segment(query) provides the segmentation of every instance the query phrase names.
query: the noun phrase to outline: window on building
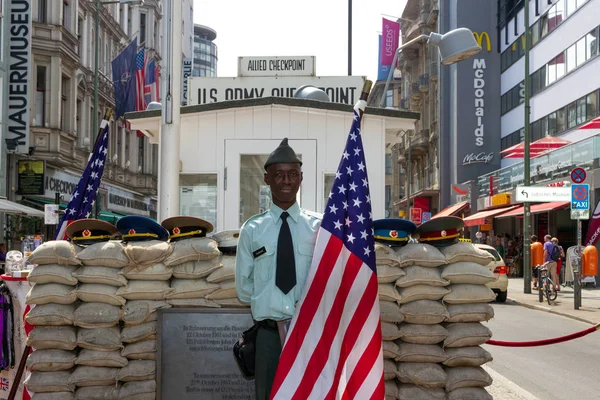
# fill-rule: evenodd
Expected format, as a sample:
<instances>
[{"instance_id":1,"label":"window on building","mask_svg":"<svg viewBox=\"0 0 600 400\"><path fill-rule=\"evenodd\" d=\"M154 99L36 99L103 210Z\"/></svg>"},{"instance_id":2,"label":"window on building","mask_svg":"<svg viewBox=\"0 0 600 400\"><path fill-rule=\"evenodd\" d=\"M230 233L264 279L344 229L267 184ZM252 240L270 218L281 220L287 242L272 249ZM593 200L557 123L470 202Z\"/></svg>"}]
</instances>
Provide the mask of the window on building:
<instances>
[{"instance_id":1,"label":"window on building","mask_svg":"<svg viewBox=\"0 0 600 400\"><path fill-rule=\"evenodd\" d=\"M549 85L556 81L556 73L555 60L552 61L546 65L546 69L547 85Z\"/></svg>"},{"instance_id":2,"label":"window on building","mask_svg":"<svg viewBox=\"0 0 600 400\"><path fill-rule=\"evenodd\" d=\"M62 9L63 13L62 25L65 29L69 30L71 26L70 21L71 16L70 3L71 0L63 0L63 5Z\"/></svg>"},{"instance_id":3,"label":"window on building","mask_svg":"<svg viewBox=\"0 0 600 400\"><path fill-rule=\"evenodd\" d=\"M145 138L144 136L136 138L138 139L138 167L137 171L141 174L144 170L145 147Z\"/></svg>"},{"instance_id":4,"label":"window on building","mask_svg":"<svg viewBox=\"0 0 600 400\"><path fill-rule=\"evenodd\" d=\"M547 135L554 136L556 136L557 132L556 127L556 112L549 114L547 118L548 122L547 124L548 126Z\"/></svg>"},{"instance_id":5,"label":"window on building","mask_svg":"<svg viewBox=\"0 0 600 400\"><path fill-rule=\"evenodd\" d=\"M45 105L46 97L45 99L46 87L46 66L37 66L36 71L36 86L35 109L35 125L40 126L45 126Z\"/></svg>"},{"instance_id":6,"label":"window on building","mask_svg":"<svg viewBox=\"0 0 600 400\"><path fill-rule=\"evenodd\" d=\"M159 28L158 23L156 20L154 23L154 38L152 46L159 54L160 52L160 47L159 32Z\"/></svg>"},{"instance_id":7,"label":"window on building","mask_svg":"<svg viewBox=\"0 0 600 400\"><path fill-rule=\"evenodd\" d=\"M596 28L586 35L586 46L587 48L586 53L587 59L590 59L596 56L598 51L598 42L597 37L598 33L598 29Z\"/></svg>"},{"instance_id":8,"label":"window on building","mask_svg":"<svg viewBox=\"0 0 600 400\"><path fill-rule=\"evenodd\" d=\"M76 111L76 125L77 135L82 138L84 135L83 130L81 125L82 117L81 119L82 113L82 108L83 103L82 99L78 98L77 100Z\"/></svg>"},{"instance_id":9,"label":"window on building","mask_svg":"<svg viewBox=\"0 0 600 400\"><path fill-rule=\"evenodd\" d=\"M3 21L4 23L3 3L4 2L0 1L0 61L3 60L3 25L4 27Z\"/></svg>"},{"instance_id":10,"label":"window on building","mask_svg":"<svg viewBox=\"0 0 600 400\"><path fill-rule=\"evenodd\" d=\"M387 175L391 175L392 173L392 155L391 153L385 155L385 174Z\"/></svg>"},{"instance_id":11,"label":"window on building","mask_svg":"<svg viewBox=\"0 0 600 400\"><path fill-rule=\"evenodd\" d=\"M569 104L567 108L567 128L570 129L575 127L576 125L576 103L574 102L570 104Z\"/></svg>"},{"instance_id":12,"label":"window on building","mask_svg":"<svg viewBox=\"0 0 600 400\"><path fill-rule=\"evenodd\" d=\"M577 0L565 0L566 2L566 12L568 17L570 16L576 11L577 7Z\"/></svg>"},{"instance_id":13,"label":"window on building","mask_svg":"<svg viewBox=\"0 0 600 400\"><path fill-rule=\"evenodd\" d=\"M131 138L131 134L132 132L128 130L125 131L124 150L124 154L122 164L124 168L127 162L129 162L131 168L131 160L130 162L131 157L130 148Z\"/></svg>"},{"instance_id":14,"label":"window on building","mask_svg":"<svg viewBox=\"0 0 600 400\"><path fill-rule=\"evenodd\" d=\"M122 150L123 138L125 129L121 127L118 128L118 133L116 143L116 145L114 149L114 155L117 155L117 164L121 166L121 161L123 157L122 154Z\"/></svg>"},{"instance_id":15,"label":"window on building","mask_svg":"<svg viewBox=\"0 0 600 400\"><path fill-rule=\"evenodd\" d=\"M590 120L594 118L598 115L597 98L597 92L595 91L586 96L586 102L587 103L586 110L586 115L588 120Z\"/></svg>"},{"instance_id":16,"label":"window on building","mask_svg":"<svg viewBox=\"0 0 600 400\"><path fill-rule=\"evenodd\" d=\"M145 46L146 36L146 21L147 15L144 13L140 13L140 18L139 39L139 46Z\"/></svg>"},{"instance_id":17,"label":"window on building","mask_svg":"<svg viewBox=\"0 0 600 400\"><path fill-rule=\"evenodd\" d=\"M179 215L197 217L207 221L217 228L217 174L199 174L189 175L185 175L180 175L179 182L180 191L179 204Z\"/></svg>"},{"instance_id":18,"label":"window on building","mask_svg":"<svg viewBox=\"0 0 600 400\"><path fill-rule=\"evenodd\" d=\"M61 83L61 99L60 122L60 129L67 132L71 132L71 121L70 119L72 115L70 108L69 100L70 92L70 79L66 76L63 75Z\"/></svg>"},{"instance_id":19,"label":"window on building","mask_svg":"<svg viewBox=\"0 0 600 400\"><path fill-rule=\"evenodd\" d=\"M576 68L577 63L577 59L576 55L577 51L576 48L576 44L574 44L567 49L567 56L566 63L567 67L566 72L568 73L572 71Z\"/></svg>"},{"instance_id":20,"label":"window on building","mask_svg":"<svg viewBox=\"0 0 600 400\"><path fill-rule=\"evenodd\" d=\"M78 18L77 30L78 44L77 50L78 54L80 57L82 56L83 38L84 21L83 18Z\"/></svg>"},{"instance_id":21,"label":"window on building","mask_svg":"<svg viewBox=\"0 0 600 400\"><path fill-rule=\"evenodd\" d=\"M38 0L38 6L37 11L38 9L37 18L37 22L42 23L47 23L47 14L48 8L47 6L48 0Z\"/></svg>"},{"instance_id":22,"label":"window on building","mask_svg":"<svg viewBox=\"0 0 600 400\"><path fill-rule=\"evenodd\" d=\"M575 44L577 50L576 52L577 68L586 62L586 39L587 38L583 37Z\"/></svg>"},{"instance_id":23,"label":"window on building","mask_svg":"<svg viewBox=\"0 0 600 400\"><path fill-rule=\"evenodd\" d=\"M587 121L587 106L586 97L584 97L577 100L577 125L580 125Z\"/></svg>"},{"instance_id":24,"label":"window on building","mask_svg":"<svg viewBox=\"0 0 600 400\"><path fill-rule=\"evenodd\" d=\"M556 111L556 134L558 135L565 131L565 109L564 107Z\"/></svg>"},{"instance_id":25,"label":"window on building","mask_svg":"<svg viewBox=\"0 0 600 400\"><path fill-rule=\"evenodd\" d=\"M553 62L556 70L556 79L558 80L562 78L565 74L565 52L563 52L556 57Z\"/></svg>"}]
</instances>

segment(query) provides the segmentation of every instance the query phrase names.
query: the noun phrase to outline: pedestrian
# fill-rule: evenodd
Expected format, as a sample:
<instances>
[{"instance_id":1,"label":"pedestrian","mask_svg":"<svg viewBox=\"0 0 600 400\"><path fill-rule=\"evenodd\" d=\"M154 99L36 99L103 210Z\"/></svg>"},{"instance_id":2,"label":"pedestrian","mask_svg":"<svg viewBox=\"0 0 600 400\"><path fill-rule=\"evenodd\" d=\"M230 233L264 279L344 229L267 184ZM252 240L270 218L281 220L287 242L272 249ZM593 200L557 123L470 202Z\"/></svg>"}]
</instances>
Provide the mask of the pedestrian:
<instances>
[{"instance_id":1,"label":"pedestrian","mask_svg":"<svg viewBox=\"0 0 600 400\"><path fill-rule=\"evenodd\" d=\"M552 242L552 235L545 235L544 240L544 259L545 265L549 272L554 283L557 292L559 289L557 273L557 261L560 257L560 250L557 245Z\"/></svg>"},{"instance_id":2,"label":"pedestrian","mask_svg":"<svg viewBox=\"0 0 600 400\"><path fill-rule=\"evenodd\" d=\"M533 285L533 289L537 291L538 279L538 274L537 267L542 265L544 262L544 248L542 244L538 240L538 238L535 234L530 237L531 241L530 249L531 255L531 264Z\"/></svg>"},{"instance_id":3,"label":"pedestrian","mask_svg":"<svg viewBox=\"0 0 600 400\"><path fill-rule=\"evenodd\" d=\"M557 261L557 279L558 287L557 291L560 291L560 281L562 266L564 262L565 258L565 255L563 247L559 245L558 239L555 237L552 238L552 243L560 249L560 256Z\"/></svg>"},{"instance_id":4,"label":"pedestrian","mask_svg":"<svg viewBox=\"0 0 600 400\"><path fill-rule=\"evenodd\" d=\"M496 249L502 259L504 259L504 255L505 253L504 248L501 237L497 236L499 237L496 237Z\"/></svg>"},{"instance_id":5,"label":"pedestrian","mask_svg":"<svg viewBox=\"0 0 600 400\"><path fill-rule=\"evenodd\" d=\"M505 263L507 267L508 265L511 276L515 276L518 275L518 261L517 263L518 252L513 240L509 240L505 253L506 256Z\"/></svg>"},{"instance_id":6,"label":"pedestrian","mask_svg":"<svg viewBox=\"0 0 600 400\"><path fill-rule=\"evenodd\" d=\"M303 178L301 167L302 162L290 146L286 137L269 156L264 166L265 170L264 181L271 189L272 202L269 209L248 219L241 227L236 258L236 287L238 298L243 302L250 303L252 315L258 327L255 348L255 386L256 400L268 400L275 375L284 339L295 311L295 305L300 299L312 259L316 234L320 226L321 220L320 216L300 208L295 200Z\"/></svg>"},{"instance_id":7,"label":"pedestrian","mask_svg":"<svg viewBox=\"0 0 600 400\"><path fill-rule=\"evenodd\" d=\"M5 262L6 260L6 244L4 243L0 243L0 262Z\"/></svg>"}]
</instances>

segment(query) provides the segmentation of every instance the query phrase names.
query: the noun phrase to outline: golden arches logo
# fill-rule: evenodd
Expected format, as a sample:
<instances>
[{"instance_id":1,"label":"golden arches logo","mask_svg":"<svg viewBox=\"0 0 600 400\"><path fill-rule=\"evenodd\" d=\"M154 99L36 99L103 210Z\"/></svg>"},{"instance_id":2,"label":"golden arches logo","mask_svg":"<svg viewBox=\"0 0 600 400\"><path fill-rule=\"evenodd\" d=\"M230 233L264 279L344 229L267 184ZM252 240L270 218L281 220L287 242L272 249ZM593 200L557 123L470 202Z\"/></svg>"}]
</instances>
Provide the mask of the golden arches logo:
<instances>
[{"instance_id":1,"label":"golden arches logo","mask_svg":"<svg viewBox=\"0 0 600 400\"><path fill-rule=\"evenodd\" d=\"M490 52L491 50L491 41L488 33L486 32L477 33L479 32L473 32L473 34L478 45L483 49L484 47L482 46L483 40L485 37L487 47L487 51Z\"/></svg>"}]
</instances>

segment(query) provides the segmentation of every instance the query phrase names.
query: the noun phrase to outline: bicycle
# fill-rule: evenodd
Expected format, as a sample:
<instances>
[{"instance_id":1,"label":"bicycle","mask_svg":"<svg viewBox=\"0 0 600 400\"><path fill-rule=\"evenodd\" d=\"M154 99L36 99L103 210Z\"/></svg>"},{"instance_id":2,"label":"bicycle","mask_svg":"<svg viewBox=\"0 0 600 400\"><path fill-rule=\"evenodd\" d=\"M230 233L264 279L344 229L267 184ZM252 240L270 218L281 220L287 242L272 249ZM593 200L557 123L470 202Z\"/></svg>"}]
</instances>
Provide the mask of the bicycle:
<instances>
[{"instance_id":1,"label":"bicycle","mask_svg":"<svg viewBox=\"0 0 600 400\"><path fill-rule=\"evenodd\" d=\"M551 305L551 301L557 300L558 293L555 288L554 282L552 280L550 276L550 272L546 266L542 265L539 265L535 267L538 271L538 284L539 289L547 299L548 304Z\"/></svg>"}]
</instances>

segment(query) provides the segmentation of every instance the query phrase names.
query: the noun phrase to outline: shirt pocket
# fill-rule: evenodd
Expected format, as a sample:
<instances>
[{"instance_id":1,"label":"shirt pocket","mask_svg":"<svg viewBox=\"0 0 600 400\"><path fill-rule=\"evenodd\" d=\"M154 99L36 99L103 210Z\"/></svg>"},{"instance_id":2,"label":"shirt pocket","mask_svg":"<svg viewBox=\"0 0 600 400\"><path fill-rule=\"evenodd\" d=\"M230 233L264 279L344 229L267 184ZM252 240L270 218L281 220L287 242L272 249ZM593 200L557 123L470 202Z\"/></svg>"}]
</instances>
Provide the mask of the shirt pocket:
<instances>
[{"instance_id":1,"label":"shirt pocket","mask_svg":"<svg viewBox=\"0 0 600 400\"><path fill-rule=\"evenodd\" d=\"M298 247L298 252L300 256L304 258L304 261L308 260L308 261L309 266L312 260L314 249L314 245L312 244L299 244Z\"/></svg>"},{"instance_id":2,"label":"shirt pocket","mask_svg":"<svg viewBox=\"0 0 600 400\"><path fill-rule=\"evenodd\" d=\"M272 278L276 265L275 250L276 244L264 245L265 252L258 257L254 259L255 267L255 271L254 275L257 280L264 283L268 281Z\"/></svg>"}]
</instances>

